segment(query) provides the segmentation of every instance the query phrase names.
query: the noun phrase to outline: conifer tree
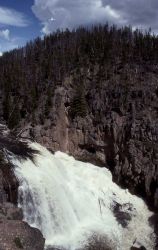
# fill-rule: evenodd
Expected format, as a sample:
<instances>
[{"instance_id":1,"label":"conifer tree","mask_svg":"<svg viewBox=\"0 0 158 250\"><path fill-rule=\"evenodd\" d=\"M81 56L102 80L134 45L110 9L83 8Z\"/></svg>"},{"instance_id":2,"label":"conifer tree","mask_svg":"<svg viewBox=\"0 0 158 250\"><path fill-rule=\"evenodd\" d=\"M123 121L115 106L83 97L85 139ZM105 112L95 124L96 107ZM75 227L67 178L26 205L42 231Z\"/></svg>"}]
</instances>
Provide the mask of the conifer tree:
<instances>
[{"instance_id":1,"label":"conifer tree","mask_svg":"<svg viewBox=\"0 0 158 250\"><path fill-rule=\"evenodd\" d=\"M83 84L82 86L77 86L74 97L73 98L71 105L70 113L73 119L74 118L78 116L81 117L85 117L87 113L87 106L84 90Z\"/></svg>"},{"instance_id":2,"label":"conifer tree","mask_svg":"<svg viewBox=\"0 0 158 250\"><path fill-rule=\"evenodd\" d=\"M15 107L10 116L8 121L8 125L10 129L13 129L14 128L19 124L21 117L19 108L18 103L15 105Z\"/></svg>"}]
</instances>

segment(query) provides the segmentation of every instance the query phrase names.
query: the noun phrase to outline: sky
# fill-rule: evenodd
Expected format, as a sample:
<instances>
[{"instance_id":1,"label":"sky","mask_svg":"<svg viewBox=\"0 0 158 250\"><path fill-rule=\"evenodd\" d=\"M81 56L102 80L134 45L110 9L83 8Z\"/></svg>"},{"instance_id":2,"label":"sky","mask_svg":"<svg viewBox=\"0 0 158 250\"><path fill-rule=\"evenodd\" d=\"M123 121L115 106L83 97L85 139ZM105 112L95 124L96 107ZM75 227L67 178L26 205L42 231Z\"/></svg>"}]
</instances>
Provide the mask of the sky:
<instances>
[{"instance_id":1,"label":"sky","mask_svg":"<svg viewBox=\"0 0 158 250\"><path fill-rule=\"evenodd\" d=\"M147 29L151 28L154 33L158 33L158 0L0 0L0 55L5 51L6 51L25 45L27 41L34 39L38 36L42 36L50 33L59 28L62 29L68 28L70 29L75 28L80 25L89 25L97 23L106 23L107 21L111 24L115 24L119 26L128 25L132 26L133 29L138 28L143 29Z\"/></svg>"}]
</instances>

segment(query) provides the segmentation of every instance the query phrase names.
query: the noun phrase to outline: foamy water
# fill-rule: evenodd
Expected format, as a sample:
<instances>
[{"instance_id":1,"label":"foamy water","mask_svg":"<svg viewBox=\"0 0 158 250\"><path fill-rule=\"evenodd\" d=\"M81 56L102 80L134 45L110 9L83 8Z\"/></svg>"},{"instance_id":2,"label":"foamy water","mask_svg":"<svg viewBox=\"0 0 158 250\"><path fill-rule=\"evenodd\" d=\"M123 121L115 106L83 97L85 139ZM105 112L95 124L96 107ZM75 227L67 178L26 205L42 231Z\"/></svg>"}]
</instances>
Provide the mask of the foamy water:
<instances>
[{"instance_id":1,"label":"foamy water","mask_svg":"<svg viewBox=\"0 0 158 250\"><path fill-rule=\"evenodd\" d=\"M11 160L15 166L15 173L20 182L19 193L19 207L23 209L24 220L32 226L41 230L46 240L46 246L53 246L70 250L75 250L84 247L88 238L94 234L105 236L112 249L123 250L128 250L134 243L138 245L142 245L149 250L154 250L154 233L148 222L148 218L152 215L143 201L139 198L129 193L128 190L123 190L113 182L111 173L105 168L100 168L90 164L77 161L72 157L60 152L55 153L55 155L51 154L47 149L36 143L31 143L30 147L39 151L41 153L36 155L34 161L29 160L19 160L15 157L12 157ZM130 214L131 220L127 221L127 226L123 227L117 220L113 213L114 207L117 203L122 205L122 212Z\"/></svg>"}]
</instances>

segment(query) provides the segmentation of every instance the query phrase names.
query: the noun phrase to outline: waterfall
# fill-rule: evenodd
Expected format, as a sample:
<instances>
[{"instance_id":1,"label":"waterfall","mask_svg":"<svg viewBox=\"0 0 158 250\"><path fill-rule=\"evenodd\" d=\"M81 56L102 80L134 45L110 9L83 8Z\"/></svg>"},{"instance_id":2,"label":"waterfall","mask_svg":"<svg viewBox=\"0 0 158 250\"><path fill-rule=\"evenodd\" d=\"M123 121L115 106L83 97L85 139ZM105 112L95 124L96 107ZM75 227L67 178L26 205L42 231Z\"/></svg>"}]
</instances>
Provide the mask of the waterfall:
<instances>
[{"instance_id":1,"label":"waterfall","mask_svg":"<svg viewBox=\"0 0 158 250\"><path fill-rule=\"evenodd\" d=\"M36 143L30 143L30 147L40 152L34 156L34 160L28 159L23 160L13 155L9 157L15 167L15 173L20 182L19 191L19 207L23 209L24 220L32 226L41 230L46 240L46 247L51 246L60 249L72 250L83 249L94 235L104 237L112 249L123 250L128 250L133 244L142 245L149 250L154 249L154 241L155 237L153 228L149 224L148 219L152 216L152 212L149 211L143 200L129 193L128 190L123 190L112 181L112 176L109 170L105 168L100 168L88 163L77 161L72 157L58 151L54 155L45 148Z\"/></svg>"}]
</instances>

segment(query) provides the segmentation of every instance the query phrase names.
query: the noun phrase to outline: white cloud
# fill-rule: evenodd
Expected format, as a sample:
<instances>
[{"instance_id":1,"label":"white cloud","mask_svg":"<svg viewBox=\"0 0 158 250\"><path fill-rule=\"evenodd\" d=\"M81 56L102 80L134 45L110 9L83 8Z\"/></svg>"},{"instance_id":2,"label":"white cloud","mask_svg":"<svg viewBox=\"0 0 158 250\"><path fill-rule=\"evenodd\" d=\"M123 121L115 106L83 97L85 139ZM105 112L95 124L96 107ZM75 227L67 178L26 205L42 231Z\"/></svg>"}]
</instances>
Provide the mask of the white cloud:
<instances>
[{"instance_id":1,"label":"white cloud","mask_svg":"<svg viewBox=\"0 0 158 250\"><path fill-rule=\"evenodd\" d=\"M3 54L0 50L0 58Z\"/></svg>"},{"instance_id":2,"label":"white cloud","mask_svg":"<svg viewBox=\"0 0 158 250\"><path fill-rule=\"evenodd\" d=\"M47 34L59 28L63 29L68 28L73 28L79 25L90 24L98 22L104 22L104 24L107 20L110 22L120 22L121 17L119 11L112 8L109 4L103 5L102 0L76 0L78 1L70 0L35 0L33 7L32 5L32 10L38 19L42 22L43 26L42 32Z\"/></svg>"},{"instance_id":3,"label":"white cloud","mask_svg":"<svg viewBox=\"0 0 158 250\"><path fill-rule=\"evenodd\" d=\"M134 28L135 27L142 29L149 29L149 27L151 27L153 31L157 32L158 30L158 25L157 27L158 19L158 11L157 13L158 7L158 1L156 0L118 0L120 1L112 0L102 0L104 5L110 4L111 7L115 10L119 11L121 14L123 20L126 25L130 25Z\"/></svg>"},{"instance_id":4,"label":"white cloud","mask_svg":"<svg viewBox=\"0 0 158 250\"><path fill-rule=\"evenodd\" d=\"M20 27L24 27L28 25L28 22L25 17L24 14L21 13L13 9L11 9L3 7L0 6L0 24L3 25L8 25Z\"/></svg>"},{"instance_id":5,"label":"white cloud","mask_svg":"<svg viewBox=\"0 0 158 250\"><path fill-rule=\"evenodd\" d=\"M94 0L34 0L34 5L32 6L32 10L36 16L41 22L43 26L42 32L46 34L50 33L58 28L70 28L70 29L79 25L99 23L105 23L106 21L119 25L130 25L133 27L138 27L144 29L152 28L152 30L158 33L158 25L157 27L158 19L158 0Z\"/></svg>"},{"instance_id":6,"label":"white cloud","mask_svg":"<svg viewBox=\"0 0 158 250\"><path fill-rule=\"evenodd\" d=\"M10 38L10 31L7 29L3 30L0 30L0 38L2 38L6 40L9 40Z\"/></svg>"},{"instance_id":7,"label":"white cloud","mask_svg":"<svg viewBox=\"0 0 158 250\"><path fill-rule=\"evenodd\" d=\"M0 55L1 57L4 51L8 51L18 47L20 45L24 44L23 38L17 37L16 38L13 33L12 37L10 34L10 30L11 28L8 29L8 26L23 27L25 27L29 25L29 21L26 18L24 14L13 9L11 9L0 6Z\"/></svg>"}]
</instances>

